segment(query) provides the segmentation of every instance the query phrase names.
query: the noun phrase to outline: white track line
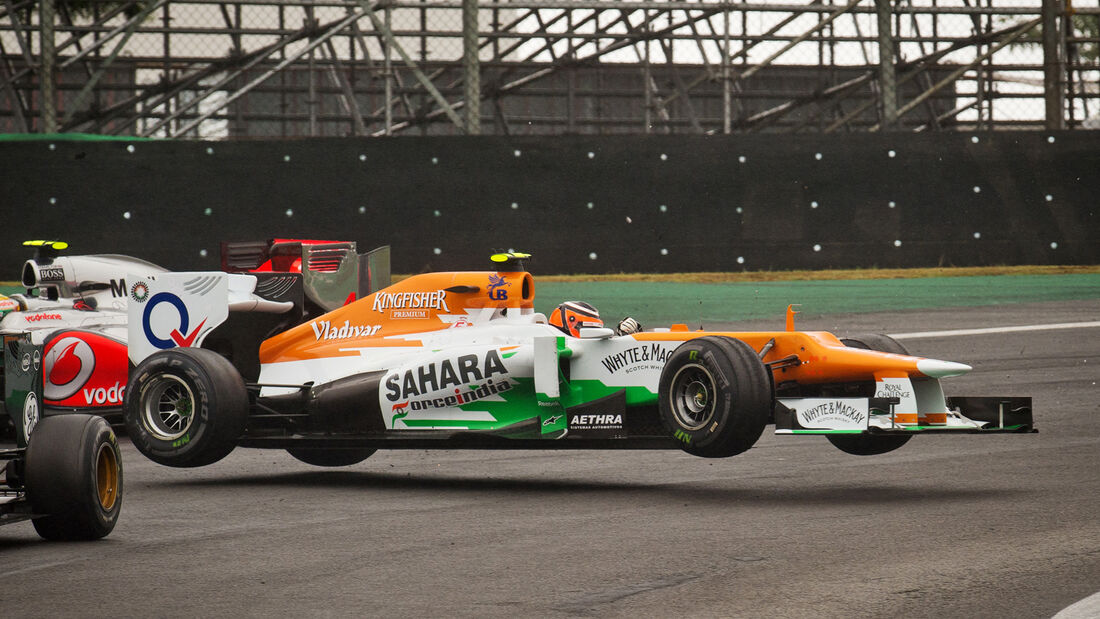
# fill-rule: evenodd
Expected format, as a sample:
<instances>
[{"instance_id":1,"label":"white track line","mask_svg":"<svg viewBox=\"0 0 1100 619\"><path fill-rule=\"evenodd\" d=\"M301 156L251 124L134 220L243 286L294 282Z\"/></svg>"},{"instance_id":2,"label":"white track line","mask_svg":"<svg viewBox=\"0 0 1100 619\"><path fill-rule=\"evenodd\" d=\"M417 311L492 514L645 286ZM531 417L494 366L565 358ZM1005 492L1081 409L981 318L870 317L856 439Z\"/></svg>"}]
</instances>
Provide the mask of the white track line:
<instances>
[{"instance_id":1,"label":"white track line","mask_svg":"<svg viewBox=\"0 0 1100 619\"><path fill-rule=\"evenodd\" d=\"M895 339L910 339L975 335L994 334L1033 331L1100 327L1100 320L1090 322L1060 323L1033 325L950 330L903 333L889 335Z\"/></svg>"},{"instance_id":2,"label":"white track line","mask_svg":"<svg viewBox=\"0 0 1100 619\"><path fill-rule=\"evenodd\" d=\"M1100 592L1073 604L1054 615L1053 619L1094 619L1100 615Z\"/></svg>"}]
</instances>

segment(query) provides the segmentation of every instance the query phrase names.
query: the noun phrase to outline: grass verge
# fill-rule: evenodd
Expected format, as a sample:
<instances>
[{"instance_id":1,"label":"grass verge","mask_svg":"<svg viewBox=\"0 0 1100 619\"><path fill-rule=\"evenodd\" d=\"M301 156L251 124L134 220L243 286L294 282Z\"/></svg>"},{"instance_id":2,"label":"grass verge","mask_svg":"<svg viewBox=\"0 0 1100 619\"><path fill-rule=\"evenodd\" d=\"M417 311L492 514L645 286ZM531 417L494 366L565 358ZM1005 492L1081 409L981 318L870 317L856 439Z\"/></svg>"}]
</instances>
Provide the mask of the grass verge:
<instances>
[{"instance_id":1,"label":"grass verge","mask_svg":"<svg viewBox=\"0 0 1100 619\"><path fill-rule=\"evenodd\" d=\"M812 281L906 279L956 277L1012 275L1054 275L1100 273L1100 265L1031 265L1025 266L950 267L924 268L886 269L873 268L817 271L809 270L775 271L713 272L655 274L640 273L561 275L536 275L538 282L569 282L592 281L722 283L783 281Z\"/></svg>"}]
</instances>

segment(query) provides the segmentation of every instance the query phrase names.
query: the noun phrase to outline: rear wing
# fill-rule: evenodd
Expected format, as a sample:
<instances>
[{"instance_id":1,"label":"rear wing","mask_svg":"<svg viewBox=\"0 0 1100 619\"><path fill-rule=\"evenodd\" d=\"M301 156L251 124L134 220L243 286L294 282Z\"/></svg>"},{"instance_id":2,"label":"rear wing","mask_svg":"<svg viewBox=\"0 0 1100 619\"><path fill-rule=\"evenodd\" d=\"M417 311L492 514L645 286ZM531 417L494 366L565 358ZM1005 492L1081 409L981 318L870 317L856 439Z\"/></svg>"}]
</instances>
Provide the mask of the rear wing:
<instances>
[{"instance_id":1,"label":"rear wing","mask_svg":"<svg viewBox=\"0 0 1100 619\"><path fill-rule=\"evenodd\" d=\"M363 254L356 254L354 242L328 245L302 245L302 278L305 297L326 312L331 311L390 285L390 246L384 246Z\"/></svg>"},{"instance_id":2,"label":"rear wing","mask_svg":"<svg viewBox=\"0 0 1100 619\"><path fill-rule=\"evenodd\" d=\"M208 335L228 318L230 310L284 313L295 308L293 301L270 301L254 294L258 279L254 276L216 272L178 272L154 274L129 274L132 285L131 301L128 305L128 354L130 361L136 365L155 352L176 347L200 347Z\"/></svg>"},{"instance_id":3,"label":"rear wing","mask_svg":"<svg viewBox=\"0 0 1100 619\"><path fill-rule=\"evenodd\" d=\"M362 254L357 254L356 242L275 239L262 242L222 242L222 270L229 273L301 273L305 299L325 312L341 307L351 301L368 295L390 285L390 246L383 246Z\"/></svg>"}]
</instances>

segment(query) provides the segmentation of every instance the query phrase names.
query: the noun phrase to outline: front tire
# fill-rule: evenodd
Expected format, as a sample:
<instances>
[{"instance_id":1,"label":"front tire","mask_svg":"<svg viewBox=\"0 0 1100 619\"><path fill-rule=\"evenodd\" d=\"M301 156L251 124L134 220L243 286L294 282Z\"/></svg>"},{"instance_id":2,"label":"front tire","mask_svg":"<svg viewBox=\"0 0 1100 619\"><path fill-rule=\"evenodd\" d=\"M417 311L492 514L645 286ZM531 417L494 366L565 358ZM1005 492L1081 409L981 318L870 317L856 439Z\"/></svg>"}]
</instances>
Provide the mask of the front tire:
<instances>
[{"instance_id":1,"label":"front tire","mask_svg":"<svg viewBox=\"0 0 1100 619\"><path fill-rule=\"evenodd\" d=\"M139 451L157 463L175 467L195 467L207 465L222 459L232 451L245 428L248 412L248 396L241 376L229 361L211 350L192 348L175 348L152 354L136 368L127 390L124 407L124 416L128 434Z\"/></svg>"},{"instance_id":2,"label":"front tire","mask_svg":"<svg viewBox=\"0 0 1100 619\"><path fill-rule=\"evenodd\" d=\"M707 336L687 341L676 349L670 357L662 373L659 386L659 409L662 423L685 451L694 455L713 458L734 456L747 450L758 440L769 420L773 405L772 382L768 371L752 348L740 340L725 337Z\"/></svg>"},{"instance_id":3,"label":"front tire","mask_svg":"<svg viewBox=\"0 0 1100 619\"><path fill-rule=\"evenodd\" d=\"M902 434L881 435L869 434L858 435L827 435L828 439L833 446L848 454L861 456L880 455L898 449L909 441L912 435ZM908 355L907 349L898 341L884 334L859 334L840 339L845 346L854 348L899 354Z\"/></svg>"},{"instance_id":4,"label":"front tire","mask_svg":"<svg viewBox=\"0 0 1100 619\"><path fill-rule=\"evenodd\" d=\"M329 449L307 448L288 448L287 452L296 459L310 465L326 467L338 467L354 465L366 459L375 453L376 449Z\"/></svg>"},{"instance_id":5,"label":"front tire","mask_svg":"<svg viewBox=\"0 0 1100 619\"><path fill-rule=\"evenodd\" d=\"M38 516L31 520L40 537L50 540L92 540L104 537L114 529L122 506L123 476L121 455L116 436L106 421L100 417L80 414L67 414L41 418L31 435L26 452L25 489L32 508Z\"/></svg>"}]
</instances>

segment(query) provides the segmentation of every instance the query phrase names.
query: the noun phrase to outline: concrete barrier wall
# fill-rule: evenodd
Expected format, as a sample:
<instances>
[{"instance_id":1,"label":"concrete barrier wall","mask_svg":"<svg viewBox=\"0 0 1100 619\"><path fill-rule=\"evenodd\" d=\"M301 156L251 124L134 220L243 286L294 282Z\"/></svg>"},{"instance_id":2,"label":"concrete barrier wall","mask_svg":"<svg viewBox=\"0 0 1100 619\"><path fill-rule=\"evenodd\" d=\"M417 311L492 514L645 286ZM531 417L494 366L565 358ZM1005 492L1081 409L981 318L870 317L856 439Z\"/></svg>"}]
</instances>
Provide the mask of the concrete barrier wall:
<instances>
[{"instance_id":1,"label":"concrete barrier wall","mask_svg":"<svg viewBox=\"0 0 1100 619\"><path fill-rule=\"evenodd\" d=\"M511 248L536 254L532 269L540 273L661 272L1011 264L1100 264L1100 131L822 136L729 136L481 137L212 142L184 141L0 141L0 257L0 279L17 280L26 238L54 238L70 241L73 253L129 253L174 269L217 269L219 241L293 237L355 240L362 246L392 245L394 272L486 267L490 251Z\"/></svg>"}]
</instances>

